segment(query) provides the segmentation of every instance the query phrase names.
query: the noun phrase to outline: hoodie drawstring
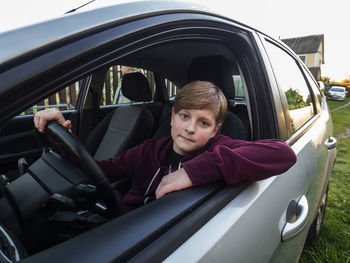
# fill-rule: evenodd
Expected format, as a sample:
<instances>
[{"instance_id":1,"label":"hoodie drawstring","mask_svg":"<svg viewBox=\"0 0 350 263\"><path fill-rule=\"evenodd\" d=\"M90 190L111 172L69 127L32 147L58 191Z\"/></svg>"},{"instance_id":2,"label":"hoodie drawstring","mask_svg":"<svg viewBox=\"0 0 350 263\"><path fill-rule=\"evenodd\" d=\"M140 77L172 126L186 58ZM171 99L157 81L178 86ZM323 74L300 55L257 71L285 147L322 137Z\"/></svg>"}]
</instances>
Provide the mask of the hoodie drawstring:
<instances>
[{"instance_id":1,"label":"hoodie drawstring","mask_svg":"<svg viewBox=\"0 0 350 263\"><path fill-rule=\"evenodd\" d=\"M182 164L183 163L179 162L178 169L179 170L181 168Z\"/></svg>"},{"instance_id":2,"label":"hoodie drawstring","mask_svg":"<svg viewBox=\"0 0 350 263\"><path fill-rule=\"evenodd\" d=\"M153 184L153 182L160 171L160 168L158 168L157 172L156 172L151 181L144 195L145 196L147 196L152 184Z\"/></svg>"},{"instance_id":3,"label":"hoodie drawstring","mask_svg":"<svg viewBox=\"0 0 350 263\"><path fill-rule=\"evenodd\" d=\"M159 173L160 172L160 168L159 167L152 179L144 195L146 197L144 201L144 205L145 204L147 203L149 198L151 197L147 196L153 183L155 179ZM169 173L168 173L169 175L172 171L172 167L173 166L169 165ZM181 162L179 162L178 169L180 169L182 165Z\"/></svg>"}]
</instances>

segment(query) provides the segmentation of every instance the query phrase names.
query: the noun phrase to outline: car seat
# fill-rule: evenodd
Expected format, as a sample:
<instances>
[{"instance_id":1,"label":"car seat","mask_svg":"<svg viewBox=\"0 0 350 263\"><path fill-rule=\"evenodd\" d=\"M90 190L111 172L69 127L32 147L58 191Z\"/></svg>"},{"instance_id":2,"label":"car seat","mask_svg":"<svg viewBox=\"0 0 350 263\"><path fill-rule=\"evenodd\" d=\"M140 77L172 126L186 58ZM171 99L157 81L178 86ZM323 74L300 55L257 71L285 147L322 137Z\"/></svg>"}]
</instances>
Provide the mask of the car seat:
<instances>
[{"instance_id":1,"label":"car seat","mask_svg":"<svg viewBox=\"0 0 350 263\"><path fill-rule=\"evenodd\" d=\"M93 155L95 160L102 160L119 156L124 151L143 142L143 141L151 136L153 125L153 117L150 111L146 109L143 105L131 105L120 106L104 118L90 133L85 142L85 146L89 152ZM138 72L124 74L121 84L121 88L123 95L133 102L146 102L152 100L152 92L147 79L142 73Z\"/></svg>"},{"instance_id":2,"label":"car seat","mask_svg":"<svg viewBox=\"0 0 350 263\"><path fill-rule=\"evenodd\" d=\"M193 59L189 67L188 74L188 82L194 81L196 80L209 81L213 83L222 90L225 95L227 100L233 100L235 97L235 92L233 80L230 66L227 60L221 56L208 56L204 57L200 57ZM242 121L232 111L228 111L221 128L220 133L235 139L247 140L247 131ZM170 135L171 128L170 126L171 114L162 123L153 137L158 138L165 136Z\"/></svg>"}]
</instances>

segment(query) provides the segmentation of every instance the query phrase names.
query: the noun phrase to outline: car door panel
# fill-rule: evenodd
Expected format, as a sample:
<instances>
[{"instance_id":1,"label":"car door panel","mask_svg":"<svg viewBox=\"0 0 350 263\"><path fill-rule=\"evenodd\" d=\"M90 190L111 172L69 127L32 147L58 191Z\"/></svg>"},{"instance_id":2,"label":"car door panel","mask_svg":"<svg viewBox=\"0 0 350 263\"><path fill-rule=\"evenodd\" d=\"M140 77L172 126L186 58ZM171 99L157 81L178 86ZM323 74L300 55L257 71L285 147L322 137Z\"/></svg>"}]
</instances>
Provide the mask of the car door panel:
<instances>
[{"instance_id":1,"label":"car door panel","mask_svg":"<svg viewBox=\"0 0 350 263\"><path fill-rule=\"evenodd\" d=\"M330 126L326 125L325 121L327 122L329 118L325 117L324 115L328 116L328 111L324 111L316 121L312 128L301 137L292 147L301 149L297 159L305 160L304 168L307 176L304 181L305 185L305 195L308 201L309 209L309 213L307 225L305 229L296 240L282 242L279 246L270 262L297 262L299 258L294 255L300 255L302 251L302 245L305 241L307 235L307 231L311 225L314 219L321 200L321 196L326 190L331 169L333 166L335 149L330 151L324 146L324 140L327 140L326 134L329 134L330 131L323 130ZM326 164L326 167L321 166L322 162ZM317 156L317 158L310 158L310 156Z\"/></svg>"},{"instance_id":2,"label":"car door panel","mask_svg":"<svg viewBox=\"0 0 350 263\"><path fill-rule=\"evenodd\" d=\"M296 62L300 71L304 77L306 83L310 94L313 99L313 106L315 113L314 117L309 120L297 130L292 135L288 140L297 154L299 166L298 173L294 177L287 188L292 189L295 193L299 192L300 196L305 195L308 207L308 220L305 229L293 240L280 243L273 256L270 262L293 262L298 261L298 255L300 255L309 229L314 219L323 195L327 188L331 167L333 165L335 154L335 150L330 150L326 147L325 143L331 135L332 127L326 101L323 99L318 103L318 97L315 93L315 89L311 89L312 85L311 80L303 67ZM282 99L284 92L278 82L278 78L282 75L276 74L276 87L282 90L279 92L281 100L284 105L284 114L286 116L286 124L291 121L288 108L287 101ZM277 65L273 65L274 60L272 58L272 67ZM330 144L334 147L334 141Z\"/></svg>"},{"instance_id":3,"label":"car door panel","mask_svg":"<svg viewBox=\"0 0 350 263\"><path fill-rule=\"evenodd\" d=\"M269 262L270 258L280 243L281 237L281 230L285 220L283 216L290 201L295 195L292 185L286 192L285 185L289 185L297 170L296 165L287 172L277 177L273 177L259 182L253 183L241 193L223 209L205 226L201 229L168 258L167 262L178 262L185 260L184 255L191 262Z\"/></svg>"}]
</instances>

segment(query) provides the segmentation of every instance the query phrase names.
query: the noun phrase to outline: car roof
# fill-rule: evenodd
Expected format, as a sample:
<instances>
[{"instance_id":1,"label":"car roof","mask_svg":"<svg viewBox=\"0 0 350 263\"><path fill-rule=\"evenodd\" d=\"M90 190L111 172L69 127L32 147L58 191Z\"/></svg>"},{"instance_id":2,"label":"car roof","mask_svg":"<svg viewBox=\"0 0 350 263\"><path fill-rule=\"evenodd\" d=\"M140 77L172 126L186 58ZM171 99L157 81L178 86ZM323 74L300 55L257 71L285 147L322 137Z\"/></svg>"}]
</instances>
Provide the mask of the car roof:
<instances>
[{"instance_id":1,"label":"car roof","mask_svg":"<svg viewBox=\"0 0 350 263\"><path fill-rule=\"evenodd\" d=\"M76 13L69 14L60 16L53 19L6 32L0 33L0 66L10 60L44 46L60 41L64 41L65 38L86 33L101 26L119 22L123 22L142 17L148 17L157 14L183 12L209 13L208 9L200 5L196 4L177 1L139 1L137 2L125 3L102 7L93 10L83 11L83 9Z\"/></svg>"}]
</instances>

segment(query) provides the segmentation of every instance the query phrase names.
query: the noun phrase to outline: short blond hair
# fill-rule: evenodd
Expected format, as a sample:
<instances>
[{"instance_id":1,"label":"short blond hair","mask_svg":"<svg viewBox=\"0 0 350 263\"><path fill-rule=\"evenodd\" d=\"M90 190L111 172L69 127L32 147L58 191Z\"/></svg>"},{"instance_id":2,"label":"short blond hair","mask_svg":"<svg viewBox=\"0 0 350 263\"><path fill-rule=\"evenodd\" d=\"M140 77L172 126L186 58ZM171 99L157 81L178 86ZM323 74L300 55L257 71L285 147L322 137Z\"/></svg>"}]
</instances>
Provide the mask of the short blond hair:
<instances>
[{"instance_id":1,"label":"short blond hair","mask_svg":"<svg viewBox=\"0 0 350 263\"><path fill-rule=\"evenodd\" d=\"M175 98L173 107L176 114L181 110L185 109L189 110L196 109L204 110L208 110L214 113L215 120L217 125L222 123L225 117L227 110L227 102L225 96L221 90L212 83L207 81L194 81L187 84L182 88L180 89Z\"/></svg>"}]
</instances>

